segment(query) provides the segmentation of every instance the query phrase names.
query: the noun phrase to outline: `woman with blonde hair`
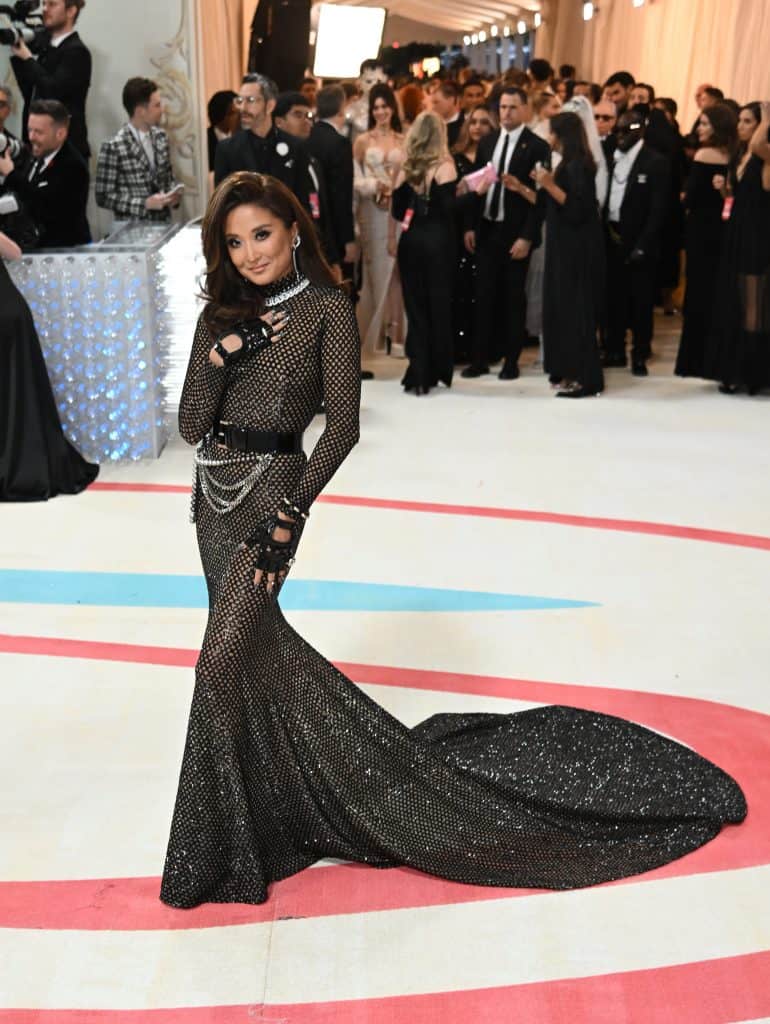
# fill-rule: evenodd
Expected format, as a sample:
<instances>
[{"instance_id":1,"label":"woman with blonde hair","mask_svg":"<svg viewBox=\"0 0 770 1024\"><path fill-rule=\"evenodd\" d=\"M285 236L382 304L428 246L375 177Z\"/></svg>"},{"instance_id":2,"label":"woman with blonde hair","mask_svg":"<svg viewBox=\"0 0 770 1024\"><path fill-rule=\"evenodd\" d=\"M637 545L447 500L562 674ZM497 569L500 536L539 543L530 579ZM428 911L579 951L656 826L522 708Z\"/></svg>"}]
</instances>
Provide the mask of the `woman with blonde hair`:
<instances>
[{"instance_id":1,"label":"woman with blonde hair","mask_svg":"<svg viewBox=\"0 0 770 1024\"><path fill-rule=\"evenodd\" d=\"M408 323L406 349L409 362L402 384L407 392L424 395L440 381L451 387L453 367L452 319L450 294L455 271L454 209L457 174L454 162L448 151L446 129L442 120L432 112L423 112L416 119L406 138L406 158L397 179L393 194L389 230L389 252L397 256ZM401 223L401 237L396 245L396 223Z\"/></svg>"}]
</instances>

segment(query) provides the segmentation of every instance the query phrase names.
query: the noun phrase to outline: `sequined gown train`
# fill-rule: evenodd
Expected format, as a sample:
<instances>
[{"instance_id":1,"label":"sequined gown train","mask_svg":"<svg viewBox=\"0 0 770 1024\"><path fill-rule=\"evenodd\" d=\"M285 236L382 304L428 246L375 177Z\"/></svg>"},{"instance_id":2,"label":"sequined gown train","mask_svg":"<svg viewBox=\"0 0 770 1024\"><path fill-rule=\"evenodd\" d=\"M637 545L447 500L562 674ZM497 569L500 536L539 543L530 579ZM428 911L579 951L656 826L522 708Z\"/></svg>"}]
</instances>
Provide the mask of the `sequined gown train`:
<instances>
[{"instance_id":1,"label":"sequined gown train","mask_svg":"<svg viewBox=\"0 0 770 1024\"><path fill-rule=\"evenodd\" d=\"M210 614L200 655L161 891L163 902L184 909L206 902L264 902L271 882L300 871L321 857L335 857L382 867L402 864L452 880L486 885L572 888L638 873L679 857L714 837L725 822L739 822L746 815L743 794L731 778L687 748L620 719L564 707L541 708L511 715L438 714L411 730L392 717L310 647L283 618L279 603L251 583L253 555L238 549L241 541L285 494L301 507L310 505L357 442L360 383L359 340L352 309L342 292L311 286L281 305L292 313L289 324L272 346L224 370L207 362L211 340L203 323L198 326L180 407L180 429L188 443L200 443L195 501L197 537L210 597ZM323 394L327 426L311 455L245 456L216 447L204 439L218 410L222 420L266 430L301 431L308 426ZM211 497L217 493L238 502L229 513L214 512L200 482ZM340 535L339 558L353 557Z\"/></svg>"}]
</instances>

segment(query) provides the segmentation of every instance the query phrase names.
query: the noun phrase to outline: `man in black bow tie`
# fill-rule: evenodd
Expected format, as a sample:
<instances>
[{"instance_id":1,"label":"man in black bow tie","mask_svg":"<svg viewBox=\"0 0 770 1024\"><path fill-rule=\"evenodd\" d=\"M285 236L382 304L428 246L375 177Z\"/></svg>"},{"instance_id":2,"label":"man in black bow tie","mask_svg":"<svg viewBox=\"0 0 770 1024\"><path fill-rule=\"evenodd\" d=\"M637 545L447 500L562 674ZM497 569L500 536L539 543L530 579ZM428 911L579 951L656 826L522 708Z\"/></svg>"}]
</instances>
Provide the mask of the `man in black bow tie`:
<instances>
[{"instance_id":1,"label":"man in black bow tie","mask_svg":"<svg viewBox=\"0 0 770 1024\"><path fill-rule=\"evenodd\" d=\"M462 371L461 377L473 378L489 373L489 364L501 352L505 361L499 375L501 379L515 379L519 376L518 359L526 337L526 302L525 287L531 249L539 239L542 218L530 176L537 163L547 164L550 152L547 144L526 127L529 111L527 94L516 86L502 89L499 100L500 131L482 138L478 146L475 169L481 169L491 162L497 171L497 181L489 188L483 187L466 206L465 245L469 252L475 252L477 265L474 339L471 364Z\"/></svg>"},{"instance_id":2,"label":"man in black bow tie","mask_svg":"<svg viewBox=\"0 0 770 1024\"><path fill-rule=\"evenodd\" d=\"M11 64L24 98L23 123L25 127L25 138L32 101L47 99L57 100L65 106L71 117L69 138L71 144L87 159L90 154L85 117L86 98L90 84L92 64L90 53L74 27L85 4L85 0L43 0L43 23L48 35L47 45L35 57L22 39L12 46Z\"/></svg>"}]
</instances>

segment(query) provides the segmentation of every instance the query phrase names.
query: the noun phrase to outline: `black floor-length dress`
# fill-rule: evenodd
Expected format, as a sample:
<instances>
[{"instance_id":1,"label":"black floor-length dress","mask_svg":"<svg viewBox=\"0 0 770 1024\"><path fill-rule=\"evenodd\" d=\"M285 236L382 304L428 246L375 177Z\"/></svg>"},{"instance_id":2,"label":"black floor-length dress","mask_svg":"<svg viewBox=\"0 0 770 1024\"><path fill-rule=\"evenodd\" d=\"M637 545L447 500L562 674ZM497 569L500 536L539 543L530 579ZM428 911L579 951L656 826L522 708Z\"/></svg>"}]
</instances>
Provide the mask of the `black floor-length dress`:
<instances>
[{"instance_id":1,"label":"black floor-length dress","mask_svg":"<svg viewBox=\"0 0 770 1024\"><path fill-rule=\"evenodd\" d=\"M433 179L426 194L418 194L406 181L394 191L392 199L392 215L402 223L411 210L408 229L402 230L398 245L398 264L408 325L405 349L409 362L402 383L406 389L435 387L439 381L450 387L453 373L452 291L456 269L455 203L456 181L439 184Z\"/></svg>"},{"instance_id":2,"label":"black floor-length dress","mask_svg":"<svg viewBox=\"0 0 770 1024\"><path fill-rule=\"evenodd\" d=\"M730 217L725 226L714 315L704 365L704 376L753 393L770 385L770 193L762 187L763 161L752 154L740 179L733 167L730 174L734 200Z\"/></svg>"},{"instance_id":3,"label":"black floor-length dress","mask_svg":"<svg viewBox=\"0 0 770 1024\"><path fill-rule=\"evenodd\" d=\"M99 467L84 460L63 433L40 344L30 309L0 258L0 501L43 501L59 494L75 494L87 487L97 476Z\"/></svg>"},{"instance_id":4,"label":"black floor-length dress","mask_svg":"<svg viewBox=\"0 0 770 1024\"><path fill-rule=\"evenodd\" d=\"M309 506L357 442L359 427L360 368L358 332L350 303L341 291L311 286L281 304L292 318L274 345L225 370L207 362L211 339L202 323L197 329L180 407L180 429L188 443L204 439L218 410L222 420L264 430L299 432L307 427L323 395L327 425L308 461L303 455L243 456L204 440L198 451L194 511L199 546L210 597L210 613L200 657L161 890L162 901L184 909L205 902L265 902L270 883L300 871L321 857L336 857L378 866L405 865L453 880L486 885L561 888L584 886L650 869L689 852L715 836L725 822L740 822L747 811L741 789L728 775L687 748L626 721L563 706L509 714L439 714L410 730L380 707L303 640L284 619L278 602L252 583L254 556L239 544L285 495L298 506ZM341 565L356 557L342 532L336 542ZM229 500L230 512L215 512L209 500L215 492Z\"/></svg>"},{"instance_id":5,"label":"black floor-length dress","mask_svg":"<svg viewBox=\"0 0 770 1024\"><path fill-rule=\"evenodd\" d=\"M675 366L675 373L680 376L702 377L704 372L706 346L711 328L718 277L723 230L722 214L723 198L713 186L714 175L727 175L728 164L693 162L686 186L685 210L686 286L683 308L683 328Z\"/></svg>"},{"instance_id":6,"label":"black floor-length dress","mask_svg":"<svg viewBox=\"0 0 770 1024\"><path fill-rule=\"evenodd\" d=\"M552 378L580 383L584 389L592 394L600 393L604 387L597 335L601 317L604 275L604 248L595 187L595 175L581 160L572 160L567 164L561 163L555 173L555 183L566 192L566 201L562 206L548 194L539 196L539 201L546 203L546 244L543 295L543 323L544 369Z\"/></svg>"}]
</instances>

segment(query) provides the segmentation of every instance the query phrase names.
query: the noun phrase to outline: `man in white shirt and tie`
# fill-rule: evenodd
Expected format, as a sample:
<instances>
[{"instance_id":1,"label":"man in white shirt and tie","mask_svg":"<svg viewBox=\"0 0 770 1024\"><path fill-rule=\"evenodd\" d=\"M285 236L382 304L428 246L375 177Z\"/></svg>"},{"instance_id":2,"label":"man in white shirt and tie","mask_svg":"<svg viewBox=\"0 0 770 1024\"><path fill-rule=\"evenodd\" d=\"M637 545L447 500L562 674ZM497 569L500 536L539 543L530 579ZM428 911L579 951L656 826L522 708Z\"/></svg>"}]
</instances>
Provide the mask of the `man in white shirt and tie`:
<instances>
[{"instance_id":1,"label":"man in white shirt and tie","mask_svg":"<svg viewBox=\"0 0 770 1024\"><path fill-rule=\"evenodd\" d=\"M159 126L165 109L157 83L147 78L132 78L125 84L122 101L130 120L113 137L102 144L98 160L95 191L97 205L112 211L116 221L143 220L164 222L170 219L170 210L181 202L182 186L176 185L170 160L168 136Z\"/></svg>"},{"instance_id":2,"label":"man in white shirt and tie","mask_svg":"<svg viewBox=\"0 0 770 1024\"><path fill-rule=\"evenodd\" d=\"M517 87L505 87L499 98L500 133L488 135L479 142L475 170L492 163L498 176L494 184L470 197L465 207L465 246L476 258L475 324L471 364L462 371L462 377L473 378L490 372L489 364L504 356L504 362L498 377L509 380L519 377L518 358L526 337L526 307L525 286L531 248L539 242L542 216L535 202L536 196L530 175L537 163L547 164L550 154L548 145L526 127L529 111L527 94Z\"/></svg>"}]
</instances>

